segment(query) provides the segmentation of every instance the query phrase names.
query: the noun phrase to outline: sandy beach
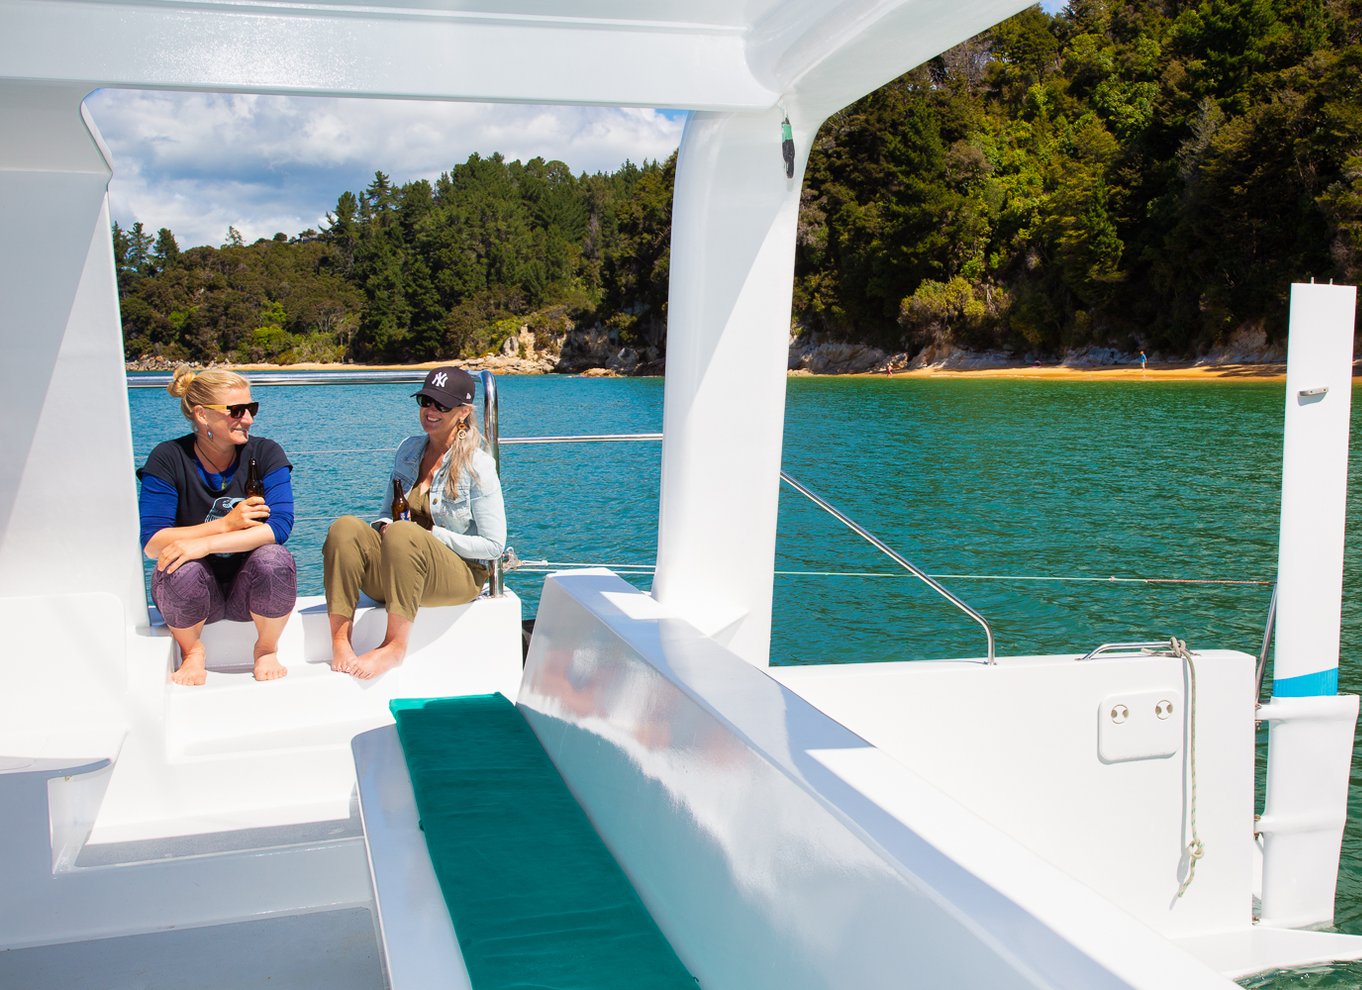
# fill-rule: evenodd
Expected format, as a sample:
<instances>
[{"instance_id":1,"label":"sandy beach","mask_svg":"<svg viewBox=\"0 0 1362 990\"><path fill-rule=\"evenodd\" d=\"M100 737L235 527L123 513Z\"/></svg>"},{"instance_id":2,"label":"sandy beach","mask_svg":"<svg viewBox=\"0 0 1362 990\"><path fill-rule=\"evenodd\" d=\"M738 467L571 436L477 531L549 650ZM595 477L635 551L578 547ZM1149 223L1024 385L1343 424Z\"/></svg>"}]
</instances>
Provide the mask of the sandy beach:
<instances>
[{"instance_id":1,"label":"sandy beach","mask_svg":"<svg viewBox=\"0 0 1362 990\"><path fill-rule=\"evenodd\" d=\"M1093 381L1188 381L1262 382L1285 381L1285 364L1225 364L1221 365L1185 365L1165 367L1092 367L1057 365L1023 366L959 369L932 367L891 373L869 372L847 377L1014 379ZM218 366L242 372L261 371L308 371L427 370L447 362L433 361L416 364L361 364L303 363L288 365L258 364L226 364ZM448 362L468 366L475 370L486 368L500 374L524 373L514 368L498 368L493 361L481 360ZM1362 375L1362 360L1354 363L1354 376ZM585 374L613 374L600 368ZM806 371L790 371L792 376L812 375Z\"/></svg>"},{"instance_id":2,"label":"sandy beach","mask_svg":"<svg viewBox=\"0 0 1362 990\"><path fill-rule=\"evenodd\" d=\"M935 377L1105 381L1202 381L1213 380L1236 381L1285 381L1285 364L1230 364L1226 365L1191 365L1162 368L1150 367L1143 370L1137 367L1075 367L1063 365L988 368L967 370L923 369L899 373L894 377Z\"/></svg>"}]
</instances>

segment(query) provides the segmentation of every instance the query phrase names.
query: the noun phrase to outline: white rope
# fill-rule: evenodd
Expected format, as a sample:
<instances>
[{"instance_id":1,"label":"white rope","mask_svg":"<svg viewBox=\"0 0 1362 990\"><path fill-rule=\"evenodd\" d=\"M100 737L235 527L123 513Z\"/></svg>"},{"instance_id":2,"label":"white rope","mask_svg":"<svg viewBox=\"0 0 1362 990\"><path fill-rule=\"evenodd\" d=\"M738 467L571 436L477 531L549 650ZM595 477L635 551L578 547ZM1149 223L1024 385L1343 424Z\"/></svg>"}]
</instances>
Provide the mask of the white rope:
<instances>
[{"instance_id":1,"label":"white rope","mask_svg":"<svg viewBox=\"0 0 1362 990\"><path fill-rule=\"evenodd\" d=\"M1178 888L1176 897L1181 899L1193 881L1197 862L1204 857L1205 848L1199 837L1197 825L1196 717L1196 670L1192 655L1184 642L1175 637L1170 640L1170 647L1174 655L1182 659L1188 669L1189 689L1188 705L1189 733L1188 760L1189 764L1189 810L1190 840L1185 849L1188 861L1187 873Z\"/></svg>"}]
</instances>

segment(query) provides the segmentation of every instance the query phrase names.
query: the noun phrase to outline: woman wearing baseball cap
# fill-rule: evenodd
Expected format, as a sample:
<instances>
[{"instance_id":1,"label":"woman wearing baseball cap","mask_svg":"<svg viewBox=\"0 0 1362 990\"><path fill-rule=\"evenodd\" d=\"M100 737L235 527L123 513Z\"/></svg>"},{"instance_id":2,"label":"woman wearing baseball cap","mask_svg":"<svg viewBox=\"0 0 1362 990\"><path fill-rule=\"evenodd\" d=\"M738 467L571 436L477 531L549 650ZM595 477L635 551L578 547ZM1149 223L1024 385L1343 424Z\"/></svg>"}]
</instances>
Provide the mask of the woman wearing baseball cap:
<instances>
[{"instance_id":1,"label":"woman wearing baseball cap","mask_svg":"<svg viewBox=\"0 0 1362 990\"><path fill-rule=\"evenodd\" d=\"M422 434L406 438L398 448L390 480L403 491L410 519L393 519L394 484L387 486L382 516L371 524L354 516L341 517L331 525L324 546L324 583L333 647L332 669L363 679L373 678L399 664L405 656L412 624L419 607L463 604L477 598L487 579L491 561L501 556L506 538L506 520L501 488L494 460L485 449L473 415L474 381L464 370L449 365L432 370L416 393ZM353 618L361 592L387 605L386 635L379 646L357 657L351 643Z\"/></svg>"}]
</instances>

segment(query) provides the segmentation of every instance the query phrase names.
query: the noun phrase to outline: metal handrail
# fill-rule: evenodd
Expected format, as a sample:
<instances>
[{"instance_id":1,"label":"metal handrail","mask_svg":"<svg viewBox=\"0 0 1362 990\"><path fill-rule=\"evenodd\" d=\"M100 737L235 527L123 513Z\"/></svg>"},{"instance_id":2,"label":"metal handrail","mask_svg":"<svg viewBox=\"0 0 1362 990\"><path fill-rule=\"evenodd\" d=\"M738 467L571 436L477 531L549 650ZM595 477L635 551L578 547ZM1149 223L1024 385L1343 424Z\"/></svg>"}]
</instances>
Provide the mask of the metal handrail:
<instances>
[{"instance_id":1,"label":"metal handrail","mask_svg":"<svg viewBox=\"0 0 1362 990\"><path fill-rule=\"evenodd\" d=\"M947 589L933 578L899 554L882 541L782 470L779 474L781 478L820 507L918 578L978 623L983 629L987 638L987 664L996 665L994 637L991 627L981 614Z\"/></svg>"},{"instance_id":2,"label":"metal handrail","mask_svg":"<svg viewBox=\"0 0 1362 990\"><path fill-rule=\"evenodd\" d=\"M495 377L491 371L481 370L480 375L483 388L483 433L493 459L499 478L500 470L499 406ZM504 596L504 571L501 558L490 561L489 584L489 596L495 598Z\"/></svg>"},{"instance_id":3,"label":"metal handrail","mask_svg":"<svg viewBox=\"0 0 1362 990\"><path fill-rule=\"evenodd\" d=\"M640 434L565 435L522 437L508 437L501 440L501 444L538 444L641 441L660 441L664 435L660 433Z\"/></svg>"},{"instance_id":4,"label":"metal handrail","mask_svg":"<svg viewBox=\"0 0 1362 990\"><path fill-rule=\"evenodd\" d=\"M252 371L243 373L253 388L260 386L383 384L394 383L400 384L424 382L428 370L377 370L338 370L315 372L281 371ZM159 373L125 375L127 388L165 388L172 379L171 373Z\"/></svg>"},{"instance_id":5,"label":"metal handrail","mask_svg":"<svg viewBox=\"0 0 1362 990\"><path fill-rule=\"evenodd\" d=\"M1278 585L1274 579L1266 624L1256 669L1256 677L1255 704L1261 704L1262 690L1266 667L1267 658L1273 635L1278 598Z\"/></svg>"},{"instance_id":6,"label":"metal handrail","mask_svg":"<svg viewBox=\"0 0 1362 990\"><path fill-rule=\"evenodd\" d=\"M499 433L499 407L494 373L483 369L479 373L484 389L483 433L500 474L500 445L604 442L655 441L663 439L662 433L628 434L569 435L500 438ZM781 478L934 590L979 624L984 630L987 640L987 664L996 665L994 634L991 627L981 614L907 559L782 470ZM251 378L252 386L265 385L407 383L424 381L425 371L375 371L374 372L270 373ZM500 559L491 562L488 591L493 598L504 594L504 569ZM128 378L128 387L165 387L172 376L159 374Z\"/></svg>"},{"instance_id":7,"label":"metal handrail","mask_svg":"<svg viewBox=\"0 0 1362 990\"><path fill-rule=\"evenodd\" d=\"M1104 643L1082 656L1077 658L1078 661L1085 661L1103 654L1124 655L1175 655L1170 652L1170 639L1151 641L1137 641Z\"/></svg>"}]
</instances>

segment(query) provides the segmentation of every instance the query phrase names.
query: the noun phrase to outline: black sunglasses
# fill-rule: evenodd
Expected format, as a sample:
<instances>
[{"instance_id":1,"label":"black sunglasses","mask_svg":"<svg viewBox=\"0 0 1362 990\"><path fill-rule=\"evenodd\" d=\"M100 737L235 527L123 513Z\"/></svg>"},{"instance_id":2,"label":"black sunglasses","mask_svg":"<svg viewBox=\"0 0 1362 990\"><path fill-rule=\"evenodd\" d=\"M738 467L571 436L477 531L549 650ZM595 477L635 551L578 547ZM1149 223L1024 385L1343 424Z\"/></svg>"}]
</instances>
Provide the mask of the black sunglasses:
<instances>
[{"instance_id":1,"label":"black sunglasses","mask_svg":"<svg viewBox=\"0 0 1362 990\"><path fill-rule=\"evenodd\" d=\"M260 405L258 401L226 405L222 404L202 404L206 408L210 408L226 412L233 419L240 419L245 413L249 413L253 418L257 413Z\"/></svg>"},{"instance_id":2,"label":"black sunglasses","mask_svg":"<svg viewBox=\"0 0 1362 990\"><path fill-rule=\"evenodd\" d=\"M418 405L422 408L433 407L440 413L449 413L453 407L444 405L437 402L427 395L418 395L417 398Z\"/></svg>"}]
</instances>

